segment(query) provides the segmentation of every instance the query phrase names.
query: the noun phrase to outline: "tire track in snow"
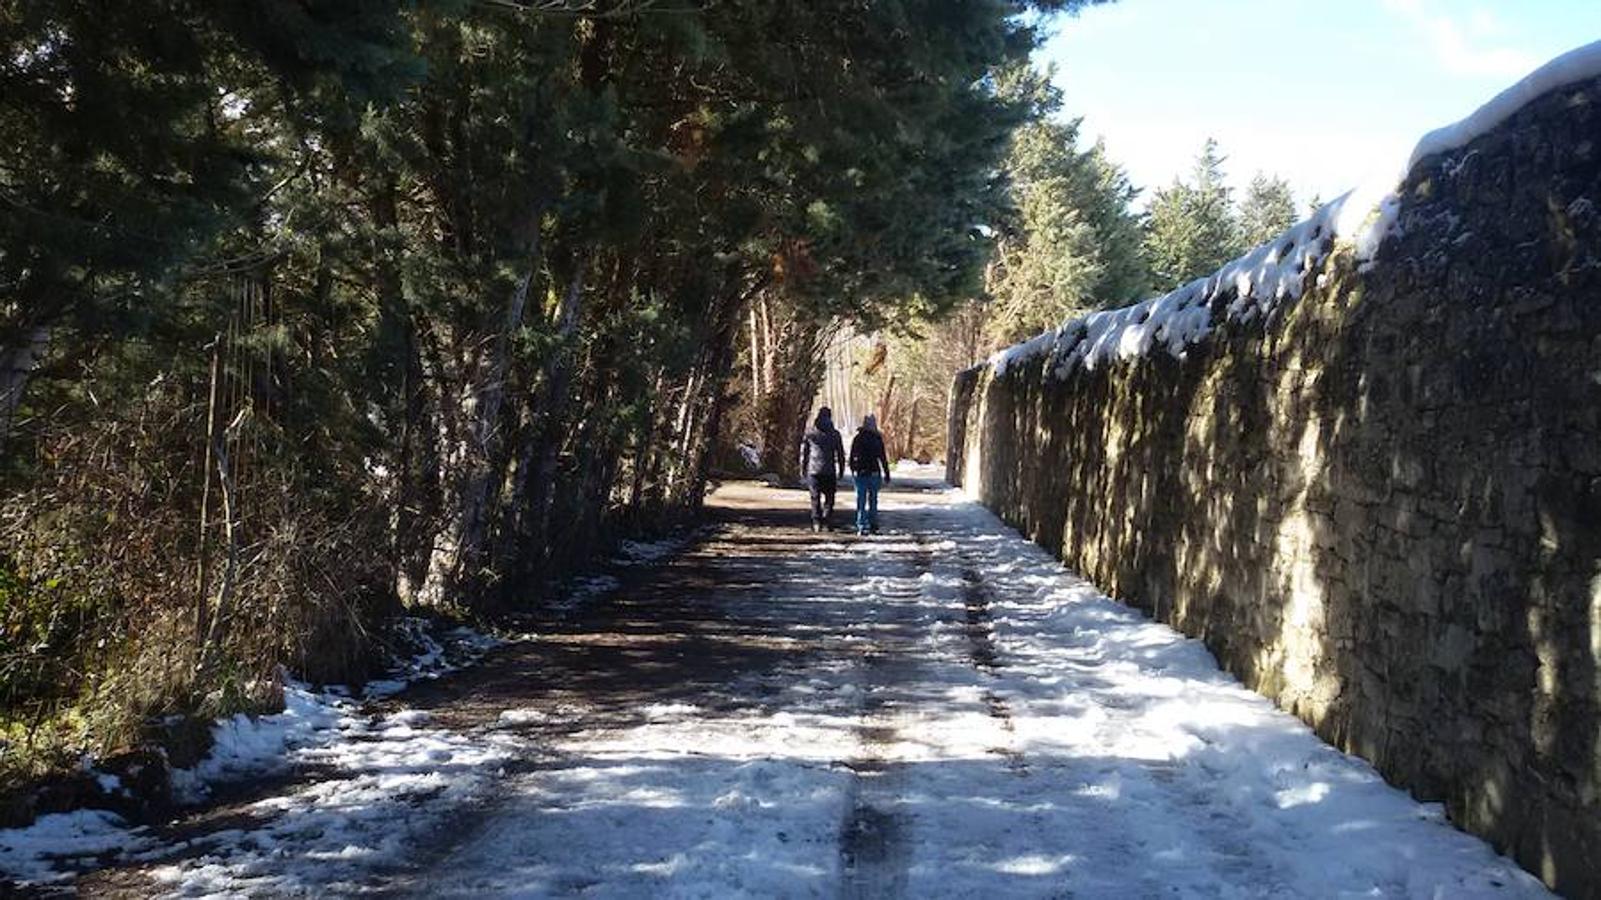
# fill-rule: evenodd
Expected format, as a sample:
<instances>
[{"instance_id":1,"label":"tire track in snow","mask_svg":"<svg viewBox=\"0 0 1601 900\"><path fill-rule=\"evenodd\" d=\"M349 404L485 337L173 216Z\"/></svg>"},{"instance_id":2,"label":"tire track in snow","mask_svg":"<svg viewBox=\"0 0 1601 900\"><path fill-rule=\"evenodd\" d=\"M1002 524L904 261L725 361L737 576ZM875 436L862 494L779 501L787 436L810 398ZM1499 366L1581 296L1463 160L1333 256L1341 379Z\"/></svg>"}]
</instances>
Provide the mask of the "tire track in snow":
<instances>
[{"instance_id":1,"label":"tire track in snow","mask_svg":"<svg viewBox=\"0 0 1601 900\"><path fill-rule=\"evenodd\" d=\"M991 595L978 568L970 564L964 554L961 575L966 638L972 663L986 677L993 680L1004 666L994 639L991 606ZM1023 754L1015 747L1016 727L1010 703L991 686L984 689L982 697L990 716L998 721L1006 736L1006 743L992 751L1004 758L1009 769L1020 775L1028 773L1028 766Z\"/></svg>"},{"instance_id":2,"label":"tire track in snow","mask_svg":"<svg viewBox=\"0 0 1601 900\"><path fill-rule=\"evenodd\" d=\"M908 559L896 558L896 563L912 571L897 575L891 587L882 587L867 599L874 606L867 613L873 618L872 647L863 656L859 674L863 700L855 733L860 749L857 757L845 763L853 774L846 798L846 814L840 833L841 893L843 897L895 897L907 894L911 856L911 821L899 810L905 789L905 765L886 758L894 745L903 739L902 711L918 700L910 687L919 681L919 641L924 627L916 606L905 605L919 597L919 578L931 569L932 557L922 535L913 535L916 544Z\"/></svg>"}]
</instances>

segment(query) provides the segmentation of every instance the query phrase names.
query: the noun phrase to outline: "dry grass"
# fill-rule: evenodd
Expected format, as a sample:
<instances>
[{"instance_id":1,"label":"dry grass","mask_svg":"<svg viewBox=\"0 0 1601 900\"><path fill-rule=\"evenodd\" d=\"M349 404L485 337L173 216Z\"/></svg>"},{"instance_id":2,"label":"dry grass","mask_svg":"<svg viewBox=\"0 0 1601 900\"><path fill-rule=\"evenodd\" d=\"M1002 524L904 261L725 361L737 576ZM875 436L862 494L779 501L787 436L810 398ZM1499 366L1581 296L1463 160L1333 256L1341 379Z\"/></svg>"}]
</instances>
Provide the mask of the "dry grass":
<instances>
[{"instance_id":1,"label":"dry grass","mask_svg":"<svg viewBox=\"0 0 1601 900\"><path fill-rule=\"evenodd\" d=\"M327 504L328 485L307 489L304 466L267 426L241 437L233 553L236 562L225 590L222 584L228 551L215 509L215 484L205 534L201 530L204 412L185 391L170 381L156 383L120 416L95 408L93 416L67 416L35 430L37 468L27 473L27 488L0 496L0 782L24 780L144 743L174 717L212 717L273 706L285 668L325 681L360 679L369 661L368 622L386 610L382 550L386 543L377 502ZM342 508L354 511L336 517L325 510ZM220 617L219 628L198 627Z\"/></svg>"}]
</instances>

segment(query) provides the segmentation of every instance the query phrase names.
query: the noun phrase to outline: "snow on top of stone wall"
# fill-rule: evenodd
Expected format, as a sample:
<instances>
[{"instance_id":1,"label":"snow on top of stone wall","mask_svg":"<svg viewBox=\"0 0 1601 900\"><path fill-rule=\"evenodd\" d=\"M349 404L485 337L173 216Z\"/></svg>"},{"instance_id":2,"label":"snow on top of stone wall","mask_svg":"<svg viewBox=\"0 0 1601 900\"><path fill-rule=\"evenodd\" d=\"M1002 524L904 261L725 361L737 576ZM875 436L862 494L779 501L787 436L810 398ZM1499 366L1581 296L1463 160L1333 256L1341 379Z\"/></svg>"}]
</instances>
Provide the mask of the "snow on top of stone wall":
<instances>
[{"instance_id":1,"label":"snow on top of stone wall","mask_svg":"<svg viewBox=\"0 0 1601 900\"><path fill-rule=\"evenodd\" d=\"M1090 313L1025 342L1003 349L989 359L996 374L1001 376L1010 366L1047 353L1054 359L1051 369L1061 378L1080 365L1090 370L1107 361L1147 355L1158 344L1174 356L1181 356L1186 347L1205 338L1212 330L1212 303L1219 295L1232 293L1234 298L1226 310L1227 321L1249 322L1267 314L1282 301L1300 297L1307 277L1322 261L1338 239L1346 239L1356 246L1359 259L1369 260L1392 225L1399 204L1386 181L1382 187L1358 188L1322 206L1318 211L1273 240L1226 264L1212 275L1195 280L1171 292L1122 308Z\"/></svg>"},{"instance_id":2,"label":"snow on top of stone wall","mask_svg":"<svg viewBox=\"0 0 1601 900\"><path fill-rule=\"evenodd\" d=\"M1460 148L1495 128L1522 108L1544 94L1561 87L1601 75L1601 41L1597 41L1567 52L1551 60L1515 84L1504 90L1467 117L1455 123L1429 132L1416 145L1407 164L1407 171L1426 157Z\"/></svg>"},{"instance_id":3,"label":"snow on top of stone wall","mask_svg":"<svg viewBox=\"0 0 1601 900\"><path fill-rule=\"evenodd\" d=\"M1049 356L1046 373L1063 378L1079 366L1091 371L1105 361L1147 356L1156 345L1181 359L1187 347L1205 339L1213 329L1212 302L1225 293L1234 295L1224 313L1224 321L1246 323L1265 316L1285 300L1299 299L1308 278L1340 241L1350 245L1360 266L1369 264L1385 237L1395 232L1400 203L1395 189L1414 165L1425 157L1457 149L1490 131L1537 97L1564 85L1601 75L1601 40L1557 57L1455 124L1429 132L1417 144L1405 168L1396 178L1387 178L1353 190L1332 201L1273 240L1255 248L1211 274L1164 294L1126 307L1090 313L990 356L989 365L998 377L1010 367L1041 356Z\"/></svg>"}]
</instances>

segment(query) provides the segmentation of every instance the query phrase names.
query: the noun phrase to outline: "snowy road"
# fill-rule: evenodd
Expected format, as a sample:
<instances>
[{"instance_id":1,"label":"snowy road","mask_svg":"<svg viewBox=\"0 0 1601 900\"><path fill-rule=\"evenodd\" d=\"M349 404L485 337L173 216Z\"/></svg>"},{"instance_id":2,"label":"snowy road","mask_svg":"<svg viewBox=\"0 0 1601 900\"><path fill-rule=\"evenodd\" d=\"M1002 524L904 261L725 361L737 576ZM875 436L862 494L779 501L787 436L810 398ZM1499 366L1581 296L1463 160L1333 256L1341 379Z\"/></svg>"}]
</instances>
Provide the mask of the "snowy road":
<instances>
[{"instance_id":1,"label":"snowy road","mask_svg":"<svg viewBox=\"0 0 1601 900\"><path fill-rule=\"evenodd\" d=\"M1205 648L1103 597L980 509L947 492L903 490L885 494L886 534L866 541L804 532L803 495L741 484L718 493L713 506L723 525L689 552L495 654L474 670L409 693L353 740L380 761L386 746L437 748L396 768L408 794L354 801L330 817L347 775L252 802L268 811L161 859L160 835L143 835L145 863L79 880L84 893L370 893L423 896L760 897L1546 897L1537 881L1380 779L1367 765L1326 747L1302 725L1220 672ZM284 828L296 814L322 827Z\"/></svg>"}]
</instances>

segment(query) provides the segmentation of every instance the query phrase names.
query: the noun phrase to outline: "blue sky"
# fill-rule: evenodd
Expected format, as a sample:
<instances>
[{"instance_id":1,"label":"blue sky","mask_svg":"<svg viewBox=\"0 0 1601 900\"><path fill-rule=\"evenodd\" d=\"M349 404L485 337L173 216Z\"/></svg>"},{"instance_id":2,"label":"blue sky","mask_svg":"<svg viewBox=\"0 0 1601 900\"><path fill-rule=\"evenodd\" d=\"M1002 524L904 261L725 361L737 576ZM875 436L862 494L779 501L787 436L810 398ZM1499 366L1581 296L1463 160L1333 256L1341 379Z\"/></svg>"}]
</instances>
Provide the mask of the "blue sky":
<instances>
[{"instance_id":1,"label":"blue sky","mask_svg":"<svg viewBox=\"0 0 1601 900\"><path fill-rule=\"evenodd\" d=\"M1147 192L1187 171L1206 136L1218 138L1231 182L1242 187L1258 169L1288 178L1301 206L1315 193L1328 200L1367 178L1396 171L1424 132L1461 118L1548 59L1601 37L1601 0L1151 0L1119 0L1058 21L1036 61L1055 65L1069 115L1082 116L1085 141L1104 136L1111 154Z\"/></svg>"}]
</instances>

